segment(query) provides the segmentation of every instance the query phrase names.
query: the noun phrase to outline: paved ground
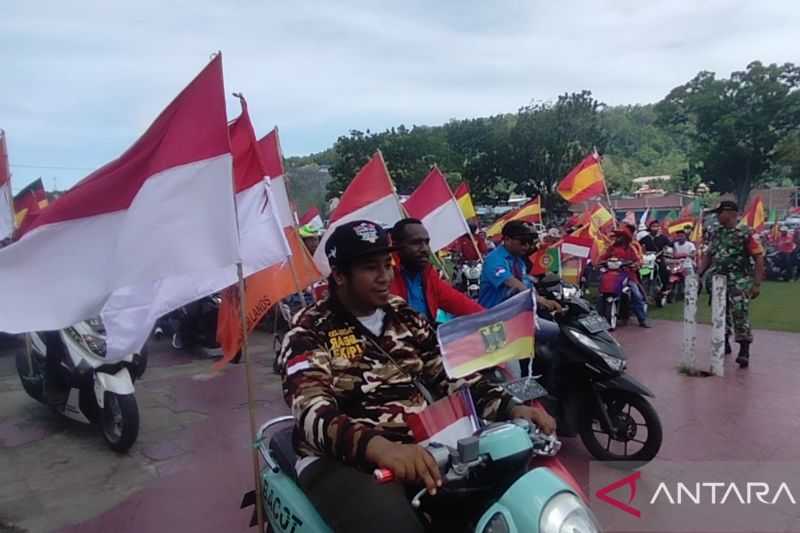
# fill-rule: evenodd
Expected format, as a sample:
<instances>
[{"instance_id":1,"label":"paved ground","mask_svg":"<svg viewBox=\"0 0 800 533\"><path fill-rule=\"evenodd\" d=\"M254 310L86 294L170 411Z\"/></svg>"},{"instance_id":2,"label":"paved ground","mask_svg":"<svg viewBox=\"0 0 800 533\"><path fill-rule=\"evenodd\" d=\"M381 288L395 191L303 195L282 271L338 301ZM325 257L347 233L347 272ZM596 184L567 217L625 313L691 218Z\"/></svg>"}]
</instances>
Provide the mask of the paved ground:
<instances>
[{"instance_id":1,"label":"paved ground","mask_svg":"<svg viewBox=\"0 0 800 533\"><path fill-rule=\"evenodd\" d=\"M142 423L139 440L128 455L119 456L107 449L98 430L61 419L25 395L15 374L12 351L0 349L0 531L137 532L190 532L247 531L248 514L237 509L242 493L253 486L243 366L232 366L217 374L210 372L211 363L188 354L175 354L164 345L154 345L149 369L137 387ZM688 378L677 373L680 345L680 323L657 321L655 329L626 328L618 333L630 359L629 370L656 392L655 405L663 421L665 438L660 457L675 460L742 460L785 461L800 460L800 448L795 444L800 423L800 334L758 332L750 371L740 371L728 360L725 378ZM258 421L285 412L277 378L269 370L271 340L259 332L253 338L258 394ZM561 457L581 482L586 483L589 456L578 441L567 440ZM708 328L699 326L699 346L708 346Z\"/></svg>"}]
</instances>

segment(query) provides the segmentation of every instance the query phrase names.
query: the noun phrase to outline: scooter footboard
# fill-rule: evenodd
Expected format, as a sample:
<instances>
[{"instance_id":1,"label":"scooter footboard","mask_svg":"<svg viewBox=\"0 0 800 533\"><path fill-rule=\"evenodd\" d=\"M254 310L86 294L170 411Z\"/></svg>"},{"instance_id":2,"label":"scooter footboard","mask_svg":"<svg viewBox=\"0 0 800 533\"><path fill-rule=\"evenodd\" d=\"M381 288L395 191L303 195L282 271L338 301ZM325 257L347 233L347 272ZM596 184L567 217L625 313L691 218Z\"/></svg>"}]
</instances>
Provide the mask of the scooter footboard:
<instances>
[{"instance_id":1,"label":"scooter footboard","mask_svg":"<svg viewBox=\"0 0 800 533\"><path fill-rule=\"evenodd\" d=\"M504 493L502 497L485 512L478 524L476 531L483 531L489 523L499 512L507 523L512 525L511 531L539 532L540 519L547 503L559 493L569 493L579 500L580 496L551 470L543 466L530 471L520 478Z\"/></svg>"},{"instance_id":2,"label":"scooter footboard","mask_svg":"<svg viewBox=\"0 0 800 533\"><path fill-rule=\"evenodd\" d=\"M262 478L264 490L264 506L265 516L271 525L274 531L284 533L332 533L331 529L327 526L305 494L297 485L295 481L281 472L275 472L266 467L262 472Z\"/></svg>"}]
</instances>

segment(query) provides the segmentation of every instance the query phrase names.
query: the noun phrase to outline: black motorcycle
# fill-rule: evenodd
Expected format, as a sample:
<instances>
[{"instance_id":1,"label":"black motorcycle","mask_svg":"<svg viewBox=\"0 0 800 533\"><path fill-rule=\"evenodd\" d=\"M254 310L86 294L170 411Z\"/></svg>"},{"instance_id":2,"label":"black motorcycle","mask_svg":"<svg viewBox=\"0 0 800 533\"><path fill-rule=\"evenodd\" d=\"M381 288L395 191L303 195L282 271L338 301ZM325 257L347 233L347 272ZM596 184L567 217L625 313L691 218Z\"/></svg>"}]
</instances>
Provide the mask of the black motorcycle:
<instances>
[{"instance_id":1,"label":"black motorcycle","mask_svg":"<svg viewBox=\"0 0 800 533\"><path fill-rule=\"evenodd\" d=\"M662 427L657 413L647 398L654 396L650 390L625 372L626 358L619 343L608 333L609 325L580 294L577 288L564 282L555 275L547 275L537 283L537 291L543 297L559 301L564 311L553 317L561 329L557 354L551 353L548 346L537 347L536 359L555 361L556 365L547 365L555 375L540 378L541 382L551 386L550 395L542 402L557 419L559 435L567 437L579 436L590 453L599 460L648 462L656 456L662 444Z\"/></svg>"},{"instance_id":2,"label":"black motorcycle","mask_svg":"<svg viewBox=\"0 0 800 533\"><path fill-rule=\"evenodd\" d=\"M221 297L216 294L212 294L182 307L174 311L164 318L171 324L173 348L180 350L198 348L208 357L221 357L223 353L221 346L217 340L217 328L219 309L221 302Z\"/></svg>"}]
</instances>

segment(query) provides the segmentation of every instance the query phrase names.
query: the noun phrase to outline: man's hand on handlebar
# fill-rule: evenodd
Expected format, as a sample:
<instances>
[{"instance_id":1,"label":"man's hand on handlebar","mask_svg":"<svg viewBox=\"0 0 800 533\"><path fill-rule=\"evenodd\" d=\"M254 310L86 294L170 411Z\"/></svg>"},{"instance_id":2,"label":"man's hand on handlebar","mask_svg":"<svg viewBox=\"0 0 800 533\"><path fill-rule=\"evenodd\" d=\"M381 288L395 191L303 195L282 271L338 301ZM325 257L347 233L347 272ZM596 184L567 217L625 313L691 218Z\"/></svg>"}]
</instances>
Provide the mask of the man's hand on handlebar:
<instances>
[{"instance_id":1,"label":"man's hand on handlebar","mask_svg":"<svg viewBox=\"0 0 800 533\"><path fill-rule=\"evenodd\" d=\"M399 481L408 483L419 482L423 483L431 495L435 495L438 487L442 486L441 474L436 462L427 450L416 444L406 444L396 443L379 436L371 439L366 448L366 459L379 467L391 470Z\"/></svg>"},{"instance_id":2,"label":"man's hand on handlebar","mask_svg":"<svg viewBox=\"0 0 800 533\"><path fill-rule=\"evenodd\" d=\"M513 418L524 418L529 420L536 425L547 435L554 434L556 430L556 420L546 412L543 408L524 405L518 405L512 409L511 414Z\"/></svg>"},{"instance_id":3,"label":"man's hand on handlebar","mask_svg":"<svg viewBox=\"0 0 800 533\"><path fill-rule=\"evenodd\" d=\"M562 306L558 302L554 300L550 300L537 295L537 303L540 307L549 312L555 314L562 312Z\"/></svg>"}]
</instances>

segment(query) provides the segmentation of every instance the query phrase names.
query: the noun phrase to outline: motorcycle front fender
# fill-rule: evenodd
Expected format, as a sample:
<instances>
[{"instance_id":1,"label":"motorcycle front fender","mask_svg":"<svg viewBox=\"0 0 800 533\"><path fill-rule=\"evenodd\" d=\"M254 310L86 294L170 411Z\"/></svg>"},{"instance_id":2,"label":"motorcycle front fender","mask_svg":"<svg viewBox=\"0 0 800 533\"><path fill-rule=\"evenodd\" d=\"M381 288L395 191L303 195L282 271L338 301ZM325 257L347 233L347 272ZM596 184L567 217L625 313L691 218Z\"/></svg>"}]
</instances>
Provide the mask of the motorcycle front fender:
<instances>
[{"instance_id":1,"label":"motorcycle front fender","mask_svg":"<svg viewBox=\"0 0 800 533\"><path fill-rule=\"evenodd\" d=\"M511 526L508 530L521 532L528 531L534 532L539 531L540 518L547 503L557 494L565 492L570 493L580 500L580 496L550 469L545 467L539 467L528 472L517 480L482 516L476 529L477 533L484 531L491 519L498 513L502 514L506 521Z\"/></svg>"},{"instance_id":2,"label":"motorcycle front fender","mask_svg":"<svg viewBox=\"0 0 800 533\"><path fill-rule=\"evenodd\" d=\"M295 481L282 472L275 472L268 468L262 469L263 505L266 520L271 524L274 531L289 533L332 533L332 529L326 524L307 497L298 486Z\"/></svg>"},{"instance_id":3,"label":"motorcycle front fender","mask_svg":"<svg viewBox=\"0 0 800 533\"><path fill-rule=\"evenodd\" d=\"M647 387L631 376L625 373L622 373L608 380L594 383L593 385L595 389L604 390L618 390L649 397L654 397L654 395Z\"/></svg>"},{"instance_id":4,"label":"motorcycle front fender","mask_svg":"<svg viewBox=\"0 0 800 533\"><path fill-rule=\"evenodd\" d=\"M135 391L132 379L128 369L124 367L114 374L110 374L103 372L99 372L95 373L94 390L97 403L102 409L104 402L104 396L106 391L112 392L118 395L122 395L133 394Z\"/></svg>"}]
</instances>

